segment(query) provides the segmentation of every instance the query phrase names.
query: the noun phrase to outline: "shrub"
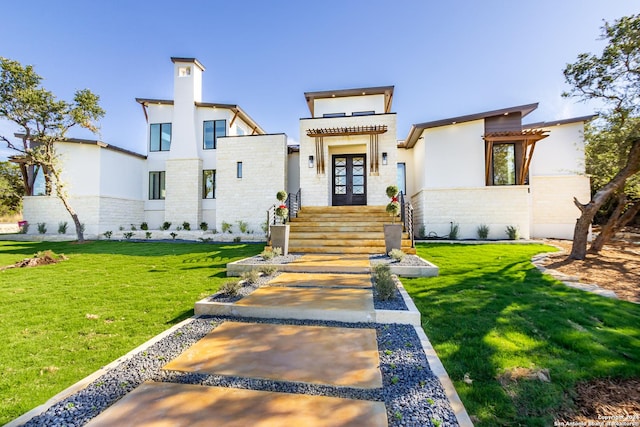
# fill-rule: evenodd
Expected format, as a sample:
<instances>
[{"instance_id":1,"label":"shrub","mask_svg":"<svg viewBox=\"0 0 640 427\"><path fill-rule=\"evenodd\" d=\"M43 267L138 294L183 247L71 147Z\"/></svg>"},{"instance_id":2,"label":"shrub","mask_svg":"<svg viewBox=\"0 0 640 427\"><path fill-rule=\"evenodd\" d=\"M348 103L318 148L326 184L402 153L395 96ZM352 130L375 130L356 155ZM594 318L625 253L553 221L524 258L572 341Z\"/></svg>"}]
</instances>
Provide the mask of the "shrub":
<instances>
[{"instance_id":1,"label":"shrub","mask_svg":"<svg viewBox=\"0 0 640 427\"><path fill-rule=\"evenodd\" d=\"M220 287L219 292L225 295L232 296L236 296L241 288L242 286L238 280L231 280L233 281L228 281L226 282Z\"/></svg>"},{"instance_id":2,"label":"shrub","mask_svg":"<svg viewBox=\"0 0 640 427\"><path fill-rule=\"evenodd\" d=\"M260 276L260 272L256 269L251 269L253 270L243 272L241 275L241 279L247 283L248 284L255 284L258 280Z\"/></svg>"},{"instance_id":3,"label":"shrub","mask_svg":"<svg viewBox=\"0 0 640 427\"><path fill-rule=\"evenodd\" d=\"M233 238L233 242L235 243L239 243L241 242L241 238L238 236L237 236Z\"/></svg>"},{"instance_id":4,"label":"shrub","mask_svg":"<svg viewBox=\"0 0 640 427\"><path fill-rule=\"evenodd\" d=\"M482 224L478 226L477 231L478 238L481 240L485 240L488 238L489 232L489 228L486 224Z\"/></svg>"},{"instance_id":5,"label":"shrub","mask_svg":"<svg viewBox=\"0 0 640 427\"><path fill-rule=\"evenodd\" d=\"M37 227L38 231L40 234L44 234L47 232L46 223L37 223Z\"/></svg>"},{"instance_id":6,"label":"shrub","mask_svg":"<svg viewBox=\"0 0 640 427\"><path fill-rule=\"evenodd\" d=\"M68 224L65 220L64 222L59 222L58 229L58 234L66 234L68 226Z\"/></svg>"},{"instance_id":7,"label":"shrub","mask_svg":"<svg viewBox=\"0 0 640 427\"><path fill-rule=\"evenodd\" d=\"M388 264L378 264L374 266L374 270L372 275L374 280L374 288L377 295L380 300L387 300L395 298L396 292L396 286Z\"/></svg>"},{"instance_id":8,"label":"shrub","mask_svg":"<svg viewBox=\"0 0 640 427\"><path fill-rule=\"evenodd\" d=\"M388 253L389 257L396 261L400 262L405 256L406 255L402 250L398 249L393 249Z\"/></svg>"},{"instance_id":9,"label":"shrub","mask_svg":"<svg viewBox=\"0 0 640 427\"><path fill-rule=\"evenodd\" d=\"M177 233L173 232L171 232L170 235L171 236L174 241L178 235Z\"/></svg>"},{"instance_id":10,"label":"shrub","mask_svg":"<svg viewBox=\"0 0 640 427\"><path fill-rule=\"evenodd\" d=\"M237 221L237 222L240 232L244 234L247 234L249 230L248 227L248 223L244 221L240 220Z\"/></svg>"},{"instance_id":11,"label":"shrub","mask_svg":"<svg viewBox=\"0 0 640 427\"><path fill-rule=\"evenodd\" d=\"M27 234L29 227L30 224L26 221L24 221L20 227L19 232L19 234Z\"/></svg>"},{"instance_id":12,"label":"shrub","mask_svg":"<svg viewBox=\"0 0 640 427\"><path fill-rule=\"evenodd\" d=\"M397 195L399 192L399 190L397 186L395 185L391 185L387 187L385 191L387 196L392 199L397 196Z\"/></svg>"},{"instance_id":13,"label":"shrub","mask_svg":"<svg viewBox=\"0 0 640 427\"><path fill-rule=\"evenodd\" d=\"M278 270L278 268L274 265L264 265L259 268L259 271L267 276L271 276L277 272Z\"/></svg>"},{"instance_id":14,"label":"shrub","mask_svg":"<svg viewBox=\"0 0 640 427\"><path fill-rule=\"evenodd\" d=\"M104 237L108 239L111 239L112 235L112 231L107 231L103 233Z\"/></svg>"},{"instance_id":15,"label":"shrub","mask_svg":"<svg viewBox=\"0 0 640 427\"><path fill-rule=\"evenodd\" d=\"M199 228L203 231L207 231L208 229L208 223L206 222L201 222L199 226Z\"/></svg>"},{"instance_id":16,"label":"shrub","mask_svg":"<svg viewBox=\"0 0 640 427\"><path fill-rule=\"evenodd\" d=\"M181 231L183 229L182 226L177 226L176 229L176 231Z\"/></svg>"},{"instance_id":17,"label":"shrub","mask_svg":"<svg viewBox=\"0 0 640 427\"><path fill-rule=\"evenodd\" d=\"M169 229L171 225L171 222L166 221L162 223L161 229L165 231Z\"/></svg>"},{"instance_id":18,"label":"shrub","mask_svg":"<svg viewBox=\"0 0 640 427\"><path fill-rule=\"evenodd\" d=\"M123 226L119 226L119 231L123 231L124 229L124 227Z\"/></svg>"},{"instance_id":19,"label":"shrub","mask_svg":"<svg viewBox=\"0 0 640 427\"><path fill-rule=\"evenodd\" d=\"M225 221L222 221L221 227L222 229L222 233L227 233L231 234L233 225L232 224Z\"/></svg>"},{"instance_id":20,"label":"shrub","mask_svg":"<svg viewBox=\"0 0 640 427\"><path fill-rule=\"evenodd\" d=\"M129 240L134 236L134 232L130 231L128 232L123 233L123 237L127 240Z\"/></svg>"},{"instance_id":21,"label":"shrub","mask_svg":"<svg viewBox=\"0 0 640 427\"><path fill-rule=\"evenodd\" d=\"M131 226L131 231L137 231L136 225L134 224L130 224Z\"/></svg>"},{"instance_id":22,"label":"shrub","mask_svg":"<svg viewBox=\"0 0 640 427\"><path fill-rule=\"evenodd\" d=\"M275 255L273 251L271 250L266 249L260 253L260 257L261 256L263 260L269 260L273 259Z\"/></svg>"},{"instance_id":23,"label":"shrub","mask_svg":"<svg viewBox=\"0 0 640 427\"><path fill-rule=\"evenodd\" d=\"M213 239L210 237L205 237L207 238L200 237L199 240L204 243L207 243L212 241Z\"/></svg>"},{"instance_id":24,"label":"shrub","mask_svg":"<svg viewBox=\"0 0 640 427\"><path fill-rule=\"evenodd\" d=\"M151 239L152 235L152 233L148 231L146 231L145 234L145 238L147 239Z\"/></svg>"},{"instance_id":25,"label":"shrub","mask_svg":"<svg viewBox=\"0 0 640 427\"><path fill-rule=\"evenodd\" d=\"M275 247L271 249L276 257L281 256L282 256L282 248L278 247Z\"/></svg>"},{"instance_id":26,"label":"shrub","mask_svg":"<svg viewBox=\"0 0 640 427\"><path fill-rule=\"evenodd\" d=\"M506 233L508 237L509 240L515 240L519 239L519 230L517 226L507 226L506 229Z\"/></svg>"},{"instance_id":27,"label":"shrub","mask_svg":"<svg viewBox=\"0 0 640 427\"><path fill-rule=\"evenodd\" d=\"M270 221L266 220L261 224L261 228L262 230L265 234L265 236L268 235L269 226L269 222Z\"/></svg>"},{"instance_id":28,"label":"shrub","mask_svg":"<svg viewBox=\"0 0 640 427\"><path fill-rule=\"evenodd\" d=\"M183 222L182 226L184 230L189 231L190 231L190 223L186 221L184 222Z\"/></svg>"},{"instance_id":29,"label":"shrub","mask_svg":"<svg viewBox=\"0 0 640 427\"><path fill-rule=\"evenodd\" d=\"M455 223L456 222L451 222L450 224L450 228L449 239L452 240L457 240L459 236L459 224Z\"/></svg>"},{"instance_id":30,"label":"shrub","mask_svg":"<svg viewBox=\"0 0 640 427\"><path fill-rule=\"evenodd\" d=\"M148 230L148 223L146 222L142 222L140 226L141 231L142 230L146 230L144 231Z\"/></svg>"}]
</instances>

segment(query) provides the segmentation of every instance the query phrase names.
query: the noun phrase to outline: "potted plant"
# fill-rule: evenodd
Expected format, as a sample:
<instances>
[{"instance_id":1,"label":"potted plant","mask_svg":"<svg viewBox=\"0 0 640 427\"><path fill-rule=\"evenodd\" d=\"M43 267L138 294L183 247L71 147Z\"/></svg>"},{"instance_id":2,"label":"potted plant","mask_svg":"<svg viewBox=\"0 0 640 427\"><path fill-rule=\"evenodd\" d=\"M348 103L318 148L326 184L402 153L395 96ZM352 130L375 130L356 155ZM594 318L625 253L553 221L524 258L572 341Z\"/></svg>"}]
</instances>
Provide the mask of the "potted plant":
<instances>
[{"instance_id":1,"label":"potted plant","mask_svg":"<svg viewBox=\"0 0 640 427\"><path fill-rule=\"evenodd\" d=\"M275 210L275 214L280 220L280 224L274 224L270 226L271 230L271 244L272 248L281 248L283 256L288 254L289 232L289 224L285 224L288 218L288 209L285 203L288 196L285 191L279 191L276 196L279 203Z\"/></svg>"},{"instance_id":2,"label":"potted plant","mask_svg":"<svg viewBox=\"0 0 640 427\"><path fill-rule=\"evenodd\" d=\"M385 247L386 255L394 249L401 249L403 226L402 224L396 224L394 219L399 215L401 207L397 196L399 191L397 186L391 185L386 188L386 194L391 200L386 207L386 211L392 218L392 224L384 224Z\"/></svg>"}]
</instances>

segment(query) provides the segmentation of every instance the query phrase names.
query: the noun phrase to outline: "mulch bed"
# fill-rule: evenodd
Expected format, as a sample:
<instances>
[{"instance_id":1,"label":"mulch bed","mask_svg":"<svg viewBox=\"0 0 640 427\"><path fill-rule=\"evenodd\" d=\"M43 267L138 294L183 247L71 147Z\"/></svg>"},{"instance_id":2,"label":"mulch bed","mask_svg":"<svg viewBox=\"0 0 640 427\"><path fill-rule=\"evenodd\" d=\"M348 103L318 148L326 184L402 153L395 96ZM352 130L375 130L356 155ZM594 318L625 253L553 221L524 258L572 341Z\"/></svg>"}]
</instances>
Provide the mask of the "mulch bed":
<instances>
[{"instance_id":1,"label":"mulch bed","mask_svg":"<svg viewBox=\"0 0 640 427\"><path fill-rule=\"evenodd\" d=\"M624 422L632 422L628 425L640 425L640 379L634 378L630 379L597 379L586 382L579 383L576 388L577 395L574 399L577 409L561 414L559 418L564 421L581 422L590 426L589 422L606 421L618 421L620 426Z\"/></svg>"}]
</instances>

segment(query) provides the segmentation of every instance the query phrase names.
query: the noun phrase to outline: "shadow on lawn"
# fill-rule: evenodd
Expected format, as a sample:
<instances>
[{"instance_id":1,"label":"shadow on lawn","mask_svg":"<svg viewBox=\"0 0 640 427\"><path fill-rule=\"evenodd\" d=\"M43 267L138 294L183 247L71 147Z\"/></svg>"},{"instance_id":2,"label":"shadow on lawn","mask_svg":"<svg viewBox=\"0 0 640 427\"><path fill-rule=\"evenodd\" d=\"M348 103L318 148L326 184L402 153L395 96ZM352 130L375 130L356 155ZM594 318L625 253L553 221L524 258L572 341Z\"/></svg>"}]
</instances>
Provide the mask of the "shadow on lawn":
<instances>
[{"instance_id":1,"label":"shadow on lawn","mask_svg":"<svg viewBox=\"0 0 640 427\"><path fill-rule=\"evenodd\" d=\"M470 414L478 416L482 425L489 425L518 423L548 425L553 422L554 414L571 405L570 398L576 381L597 377L640 376L640 338L637 327L640 317L640 310L624 302L610 300L565 287L549 277L544 276L526 260L491 268L482 268L476 273L471 270L458 280L445 270L440 278L403 280L423 317L423 326L435 346ZM498 379L505 368L549 368L551 381L527 380L500 383ZM466 373L474 383L468 384L463 381Z\"/></svg>"}]
</instances>

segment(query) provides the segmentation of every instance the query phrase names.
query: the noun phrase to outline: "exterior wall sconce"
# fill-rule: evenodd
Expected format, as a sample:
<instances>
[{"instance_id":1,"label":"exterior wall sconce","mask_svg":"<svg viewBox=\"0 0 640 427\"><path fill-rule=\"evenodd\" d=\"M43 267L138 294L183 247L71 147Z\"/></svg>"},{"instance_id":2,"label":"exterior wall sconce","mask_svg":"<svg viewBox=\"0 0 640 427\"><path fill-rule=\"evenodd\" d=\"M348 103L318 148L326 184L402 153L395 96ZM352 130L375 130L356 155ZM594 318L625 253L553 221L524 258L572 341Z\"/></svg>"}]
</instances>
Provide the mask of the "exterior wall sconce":
<instances>
[{"instance_id":1,"label":"exterior wall sconce","mask_svg":"<svg viewBox=\"0 0 640 427\"><path fill-rule=\"evenodd\" d=\"M382 163L383 165L387 165L388 163L388 154L387 152L383 152L382 155Z\"/></svg>"},{"instance_id":2,"label":"exterior wall sconce","mask_svg":"<svg viewBox=\"0 0 640 427\"><path fill-rule=\"evenodd\" d=\"M314 156L312 155L311 154L308 158L308 166L309 168L313 168L314 166Z\"/></svg>"},{"instance_id":3,"label":"exterior wall sconce","mask_svg":"<svg viewBox=\"0 0 640 427\"><path fill-rule=\"evenodd\" d=\"M237 178L242 178L243 174L243 163L241 162L237 162Z\"/></svg>"}]
</instances>

